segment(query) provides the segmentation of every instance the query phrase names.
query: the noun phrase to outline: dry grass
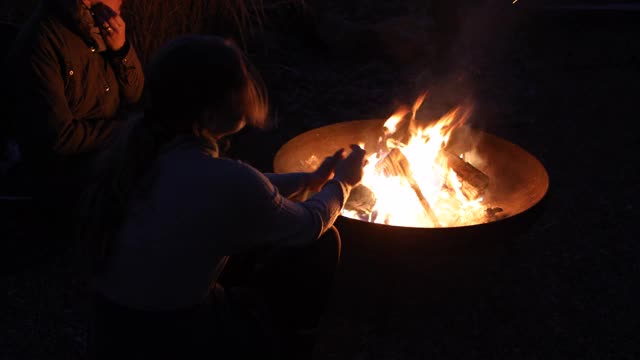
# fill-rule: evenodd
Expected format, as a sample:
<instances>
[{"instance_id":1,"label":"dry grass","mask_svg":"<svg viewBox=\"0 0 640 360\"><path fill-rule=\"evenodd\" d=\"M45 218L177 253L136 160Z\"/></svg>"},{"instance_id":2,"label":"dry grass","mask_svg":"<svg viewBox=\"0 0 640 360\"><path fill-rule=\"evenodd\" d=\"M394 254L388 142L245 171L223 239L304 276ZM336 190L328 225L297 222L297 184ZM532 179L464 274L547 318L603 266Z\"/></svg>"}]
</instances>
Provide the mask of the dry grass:
<instances>
[{"instance_id":1,"label":"dry grass","mask_svg":"<svg viewBox=\"0 0 640 360\"><path fill-rule=\"evenodd\" d=\"M263 0L257 0L138 0L124 2L123 15L128 25L130 39L138 51L144 65L155 50L167 41L179 35L190 33L202 33L217 34L231 37L239 43L243 44L247 35L259 29L263 19Z\"/></svg>"},{"instance_id":2,"label":"dry grass","mask_svg":"<svg viewBox=\"0 0 640 360\"><path fill-rule=\"evenodd\" d=\"M265 6L272 6L273 1L253 0L131 0L123 2L123 17L127 23L130 39L138 51L144 65L154 50L167 41L179 35L187 33L212 33L231 37L242 46L250 34L260 30L264 17ZM1 21L19 24L24 23L36 7L37 0L25 0L13 1L0 3ZM288 0L288 2L303 2L303 0Z\"/></svg>"}]
</instances>

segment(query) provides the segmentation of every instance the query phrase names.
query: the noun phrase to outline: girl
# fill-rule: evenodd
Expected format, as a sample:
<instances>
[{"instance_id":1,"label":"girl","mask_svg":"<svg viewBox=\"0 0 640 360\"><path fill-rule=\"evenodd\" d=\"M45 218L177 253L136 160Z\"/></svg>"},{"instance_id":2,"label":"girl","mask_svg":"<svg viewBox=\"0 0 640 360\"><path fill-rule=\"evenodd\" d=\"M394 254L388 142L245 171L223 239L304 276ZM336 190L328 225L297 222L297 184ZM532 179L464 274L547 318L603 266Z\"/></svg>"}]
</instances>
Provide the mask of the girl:
<instances>
[{"instance_id":1,"label":"girl","mask_svg":"<svg viewBox=\"0 0 640 360\"><path fill-rule=\"evenodd\" d=\"M235 46L217 37L190 35L175 39L158 51L146 76L151 101L143 116L111 150L92 195L86 226L87 241L96 244L97 265L95 269L96 311L92 348L97 357L114 358L134 355L140 357L184 357L188 353L226 357L240 355L299 359L310 354L312 342L305 335L316 326L326 300L339 254L339 236L332 226L353 187L361 181L365 152L357 146L345 157L341 148L312 173L264 174L244 163L218 156L217 141L242 129L245 125L264 126L267 113L265 92L244 56ZM253 273L241 284L259 296L246 296L248 291L231 291L238 282L223 283L227 261L247 254L258 254L260 271ZM294 202L289 198L308 191L316 193L304 202ZM238 310L249 302L253 303L252 312Z\"/></svg>"}]
</instances>

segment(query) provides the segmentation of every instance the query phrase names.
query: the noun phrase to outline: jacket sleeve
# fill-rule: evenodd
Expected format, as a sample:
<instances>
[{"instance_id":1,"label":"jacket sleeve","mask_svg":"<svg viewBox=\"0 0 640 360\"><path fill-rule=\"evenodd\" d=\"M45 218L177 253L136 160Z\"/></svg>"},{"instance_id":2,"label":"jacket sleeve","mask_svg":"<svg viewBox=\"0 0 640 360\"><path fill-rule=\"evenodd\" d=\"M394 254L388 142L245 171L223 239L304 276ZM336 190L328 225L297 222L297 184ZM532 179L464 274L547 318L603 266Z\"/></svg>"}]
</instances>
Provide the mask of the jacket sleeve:
<instances>
[{"instance_id":1,"label":"jacket sleeve","mask_svg":"<svg viewBox=\"0 0 640 360\"><path fill-rule=\"evenodd\" d=\"M331 227L339 215L350 192L350 187L343 183L336 180L329 180L320 191L304 201L300 202L292 201L283 196L275 186L262 174L256 171L252 174L247 174L248 183L241 184L241 188L245 188L244 195L240 202L246 204L250 204L245 211L247 217L255 219L254 238L262 240L263 244L296 246L310 243L318 238Z\"/></svg>"},{"instance_id":2,"label":"jacket sleeve","mask_svg":"<svg viewBox=\"0 0 640 360\"><path fill-rule=\"evenodd\" d=\"M46 141L51 141L54 151L63 154L69 154L85 152L94 150L106 142L114 129L120 123L111 119L75 119L69 107L65 93L65 85L62 73L63 69L58 55L51 44L45 37L36 42L27 61L28 71L26 84L25 95L22 101L27 101L24 107L27 116L37 122L46 121L49 131Z\"/></svg>"},{"instance_id":3,"label":"jacket sleeve","mask_svg":"<svg viewBox=\"0 0 640 360\"><path fill-rule=\"evenodd\" d=\"M299 198L303 200L307 198L309 185L309 173L301 172L297 172L295 173L280 174L272 173L266 173L264 174L271 183L277 188L281 195L289 199Z\"/></svg>"},{"instance_id":4,"label":"jacket sleeve","mask_svg":"<svg viewBox=\"0 0 640 360\"><path fill-rule=\"evenodd\" d=\"M263 240L267 243L294 246L307 244L317 239L332 226L339 215L349 194L350 188L345 184L331 179L319 192L302 202L294 202L281 196L276 189L271 189L267 208L265 215L266 222L264 227L265 231Z\"/></svg>"},{"instance_id":5,"label":"jacket sleeve","mask_svg":"<svg viewBox=\"0 0 640 360\"><path fill-rule=\"evenodd\" d=\"M138 102L142 96L144 85L144 74L140 60L133 46L127 41L122 49L116 52L109 54L109 60L118 80L120 87L120 93L121 99L124 104L133 104Z\"/></svg>"}]
</instances>

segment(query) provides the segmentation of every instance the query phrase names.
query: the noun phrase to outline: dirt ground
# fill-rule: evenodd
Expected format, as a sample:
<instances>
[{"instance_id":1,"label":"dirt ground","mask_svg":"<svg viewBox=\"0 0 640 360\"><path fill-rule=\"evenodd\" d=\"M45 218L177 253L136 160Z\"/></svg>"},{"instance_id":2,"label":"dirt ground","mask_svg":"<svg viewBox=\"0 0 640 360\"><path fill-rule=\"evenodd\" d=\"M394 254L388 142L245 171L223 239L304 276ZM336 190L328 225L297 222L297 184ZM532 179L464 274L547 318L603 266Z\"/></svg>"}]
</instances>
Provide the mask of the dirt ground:
<instances>
[{"instance_id":1,"label":"dirt ground","mask_svg":"<svg viewBox=\"0 0 640 360\"><path fill-rule=\"evenodd\" d=\"M638 45L634 37L640 17L637 12L587 11L536 11L523 9L510 11L476 23L460 34L477 34L472 40L455 38L461 57L444 67L432 41L424 40L427 49L408 59L377 52L367 44L353 52L325 29L336 29L335 23L315 27L304 21L272 20L260 41L251 45L250 54L268 84L278 127L269 131L246 131L234 137L230 154L269 172L276 150L295 135L319 126L347 120L387 117L399 103L409 103L421 89L445 89L441 98L472 94L474 109L471 124L516 143L538 158L549 172L550 187L538 217L531 226L504 244L487 272L438 276L423 287L414 285L424 280L412 272L413 278L401 280L416 291L414 300L406 298L408 292L380 281L381 288L367 290L382 297L374 298L353 291L354 274L368 271L344 262L328 313L322 323L315 359L640 359L639 318L640 249L635 222L638 214L637 134L632 128L638 118L636 105L639 92ZM8 333L2 339L3 359L83 359L86 342L86 305L74 290L75 282L67 253L48 254L24 235L24 228L31 225L17 202L2 206L2 235L9 247L8 304L4 319ZM364 34L369 34L370 24L385 19L378 10L377 18L355 7L340 18L349 34L366 37L357 26L365 23ZM388 8L388 17L410 16L425 24L431 15L419 8ZM345 262L358 257L351 240L344 237ZM464 82L443 86L442 82L458 72L464 74ZM406 50L426 38L411 32ZM457 287L454 281L462 278L475 286ZM375 36L371 46L388 43ZM293 18L298 9L281 16Z\"/></svg>"}]
</instances>

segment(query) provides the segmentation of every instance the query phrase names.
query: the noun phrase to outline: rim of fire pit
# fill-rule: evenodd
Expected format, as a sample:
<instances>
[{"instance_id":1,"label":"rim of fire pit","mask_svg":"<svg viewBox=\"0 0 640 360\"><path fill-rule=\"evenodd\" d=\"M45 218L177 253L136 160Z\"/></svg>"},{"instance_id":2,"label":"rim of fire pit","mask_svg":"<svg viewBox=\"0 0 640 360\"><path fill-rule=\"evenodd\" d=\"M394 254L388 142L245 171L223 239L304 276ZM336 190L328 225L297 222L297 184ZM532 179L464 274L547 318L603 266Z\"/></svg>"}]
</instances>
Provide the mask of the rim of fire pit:
<instances>
[{"instance_id":1,"label":"rim of fire pit","mask_svg":"<svg viewBox=\"0 0 640 360\"><path fill-rule=\"evenodd\" d=\"M340 215L342 219L352 222L397 228L416 229L461 229L499 223L517 216L538 205L545 197L549 188L549 175L542 163L529 152L516 144L487 132L467 126L463 126L455 131L447 148L469 154L469 162L488 175L491 180L484 202L504 209L504 216L488 222L438 228L390 225L370 222ZM319 161L343 146L346 150L351 143L365 143L365 149L374 149L386 119L368 119L341 122L312 129L296 136L285 143L277 152L273 162L274 173L280 173L313 171L313 166L307 161L315 156Z\"/></svg>"}]
</instances>

